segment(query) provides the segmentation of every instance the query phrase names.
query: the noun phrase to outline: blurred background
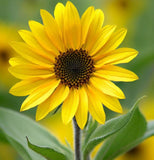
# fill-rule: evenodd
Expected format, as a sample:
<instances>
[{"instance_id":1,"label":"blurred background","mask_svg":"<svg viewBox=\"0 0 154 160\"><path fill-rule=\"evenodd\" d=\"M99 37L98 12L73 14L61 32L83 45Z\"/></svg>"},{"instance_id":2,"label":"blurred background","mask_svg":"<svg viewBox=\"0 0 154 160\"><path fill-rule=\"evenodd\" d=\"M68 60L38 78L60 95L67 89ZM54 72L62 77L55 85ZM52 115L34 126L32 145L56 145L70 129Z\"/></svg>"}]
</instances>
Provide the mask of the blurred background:
<instances>
[{"instance_id":1,"label":"blurred background","mask_svg":"<svg viewBox=\"0 0 154 160\"><path fill-rule=\"evenodd\" d=\"M100 8L104 11L105 17L105 24L116 24L118 28L123 27L127 28L128 32L126 38L121 46L134 48L139 51L139 55L131 62L122 66L135 72L139 76L139 80L131 83L116 83L124 92L126 96L126 99L121 101L125 113L129 110L138 98L145 95L148 97L140 104L140 108L148 121L149 120L154 119L154 30L154 0L71 0L79 10L80 16L86 9L86 8L92 5L96 8ZM55 5L59 2L66 3L66 0L0 0L0 106L19 112L22 101L26 97L14 97L8 93L9 88L18 81L8 73L9 64L8 63L9 58L16 54L9 46L10 41L22 41L19 36L17 31L21 29L28 29L28 21L33 20L41 22L40 13L40 9L45 9L53 14ZM72 125L71 123L66 126L62 124L62 123L59 111L56 115L50 115L39 123L47 128L51 132L64 144L69 143L73 147ZM151 137L127 153L117 158L117 160L154 160L153 152L154 144L154 137ZM0 139L0 160L23 160L10 145ZM25 114L35 120L35 108L27 111L20 114ZM116 114L106 109L107 119L113 118ZM93 157L96 152L97 148L92 154Z\"/></svg>"}]
</instances>

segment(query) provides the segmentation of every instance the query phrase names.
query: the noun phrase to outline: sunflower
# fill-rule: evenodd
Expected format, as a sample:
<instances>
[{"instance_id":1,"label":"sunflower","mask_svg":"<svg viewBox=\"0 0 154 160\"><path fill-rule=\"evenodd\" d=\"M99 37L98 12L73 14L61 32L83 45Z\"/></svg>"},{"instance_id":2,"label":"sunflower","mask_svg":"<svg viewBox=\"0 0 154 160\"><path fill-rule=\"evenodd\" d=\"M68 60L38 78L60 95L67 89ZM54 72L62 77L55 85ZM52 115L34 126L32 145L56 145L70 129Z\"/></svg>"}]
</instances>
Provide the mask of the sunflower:
<instances>
[{"instance_id":1,"label":"sunflower","mask_svg":"<svg viewBox=\"0 0 154 160\"><path fill-rule=\"evenodd\" d=\"M41 10L41 16L43 21L43 25L34 21L29 21L29 24L31 31L24 30L18 31L24 42L12 42L13 49L21 56L10 59L11 66L8 71L21 80L10 89L10 93L17 96L28 96L23 103L21 107L21 112L37 106L36 117L36 121L43 119L48 113L52 111L62 103L62 120L64 124L68 124L72 119L75 116L77 123L82 130L87 122L88 112L89 112L95 120L102 124L105 123L105 113L102 104L113 111L121 113L122 109L118 99L124 99L125 97L121 89L116 86L112 81L133 81L139 78L132 72L115 65L122 63L127 63L137 56L138 52L136 50L129 48L122 48L116 49L122 42L127 32L125 28L120 29L115 32L116 26L114 25L107 25L103 27L104 15L101 10L90 7L84 12L81 18L75 6L68 0L65 7L62 3L58 3L55 8L54 17L45 10Z\"/></svg>"}]
</instances>

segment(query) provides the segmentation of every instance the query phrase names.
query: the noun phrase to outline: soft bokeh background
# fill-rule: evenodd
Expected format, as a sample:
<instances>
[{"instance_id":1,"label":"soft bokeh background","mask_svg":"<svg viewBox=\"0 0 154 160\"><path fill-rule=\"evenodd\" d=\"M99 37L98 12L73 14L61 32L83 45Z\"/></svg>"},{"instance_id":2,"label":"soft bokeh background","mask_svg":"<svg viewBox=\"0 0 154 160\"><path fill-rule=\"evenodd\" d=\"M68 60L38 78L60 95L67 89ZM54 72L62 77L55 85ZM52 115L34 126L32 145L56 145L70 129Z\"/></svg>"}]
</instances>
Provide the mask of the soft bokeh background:
<instances>
[{"instance_id":1,"label":"soft bokeh background","mask_svg":"<svg viewBox=\"0 0 154 160\"><path fill-rule=\"evenodd\" d=\"M126 96L126 99L121 101L125 112L127 112L137 99L143 95L147 95L147 97L140 105L140 107L147 120L154 119L154 30L154 0L71 0L77 7L81 16L87 7L92 5L103 10L105 15L105 24L115 24L119 27L126 27L128 30L127 36L122 45L124 47L131 47L136 49L140 52L136 59L129 63L122 66L135 72L140 78L138 81L129 83L116 83L124 92ZM22 97L15 97L9 94L8 91L11 85L18 81L8 73L8 59L16 54L9 46L10 41L21 40L17 32L20 29L28 29L28 20L35 20L41 22L39 10L43 8L53 13L56 3L61 2L65 4L67 0L0 0L0 106L9 108L19 112L20 106L24 98ZM62 143L66 144L66 143L73 147L72 123L66 126L62 124L60 113L55 114L57 115L50 115L39 123L40 123L49 129ZM118 158L117 160L154 160L153 152L154 144L154 136L145 141L134 149ZM22 159L11 146L0 140L0 160L22 160ZM35 120L35 108L20 114L25 114ZM106 109L107 117L109 119L114 116L117 116L113 112ZM94 155L96 151L92 154Z\"/></svg>"}]
</instances>

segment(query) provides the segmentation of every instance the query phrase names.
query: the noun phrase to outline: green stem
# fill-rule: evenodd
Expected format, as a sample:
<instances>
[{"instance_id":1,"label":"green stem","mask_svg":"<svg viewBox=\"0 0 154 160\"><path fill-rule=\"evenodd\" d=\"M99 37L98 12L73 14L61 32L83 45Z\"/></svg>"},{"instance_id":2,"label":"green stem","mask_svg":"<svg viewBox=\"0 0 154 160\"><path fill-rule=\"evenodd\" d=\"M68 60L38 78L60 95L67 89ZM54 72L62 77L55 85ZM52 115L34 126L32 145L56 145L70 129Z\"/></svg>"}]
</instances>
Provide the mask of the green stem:
<instances>
[{"instance_id":1,"label":"green stem","mask_svg":"<svg viewBox=\"0 0 154 160\"><path fill-rule=\"evenodd\" d=\"M81 131L78 125L77 124L75 117L73 118L74 130L74 141L75 155L75 160L81 160Z\"/></svg>"}]
</instances>

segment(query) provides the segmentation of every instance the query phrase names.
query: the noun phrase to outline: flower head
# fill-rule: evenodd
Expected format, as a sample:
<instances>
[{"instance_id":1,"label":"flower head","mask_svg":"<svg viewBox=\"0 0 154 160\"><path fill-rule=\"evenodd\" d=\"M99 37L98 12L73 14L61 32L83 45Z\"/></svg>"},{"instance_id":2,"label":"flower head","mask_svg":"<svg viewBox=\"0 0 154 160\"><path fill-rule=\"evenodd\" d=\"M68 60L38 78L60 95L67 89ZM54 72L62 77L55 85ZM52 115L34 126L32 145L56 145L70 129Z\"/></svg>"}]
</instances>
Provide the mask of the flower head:
<instances>
[{"instance_id":1,"label":"flower head","mask_svg":"<svg viewBox=\"0 0 154 160\"><path fill-rule=\"evenodd\" d=\"M37 106L36 120L40 120L62 103L62 119L65 124L69 123L75 115L75 117L79 127L83 129L87 121L88 111L92 116L92 117L100 123L105 123L105 114L102 104L104 105L113 111L121 113L122 109L118 99L122 99L125 98L123 91L110 81L133 81L139 78L132 72L114 65L121 63L127 63L137 56L138 52L136 50L129 48L122 48L116 49L122 42L126 34L126 29L122 28L114 32L117 26L109 25L102 27L104 19L104 15L102 11L98 9L95 10L93 7L89 7L80 18L78 11L72 3L68 1L65 6L60 3L57 4L54 12L54 18L50 13L45 10L41 10L41 16L43 21L43 25L34 21L30 21L29 24L31 31L22 30L18 32L25 42L12 42L12 47L22 56L10 59L10 63L12 66L9 70L13 75L22 80L10 89L10 93L17 96L28 96L23 103L20 110L23 111Z\"/></svg>"}]
</instances>

